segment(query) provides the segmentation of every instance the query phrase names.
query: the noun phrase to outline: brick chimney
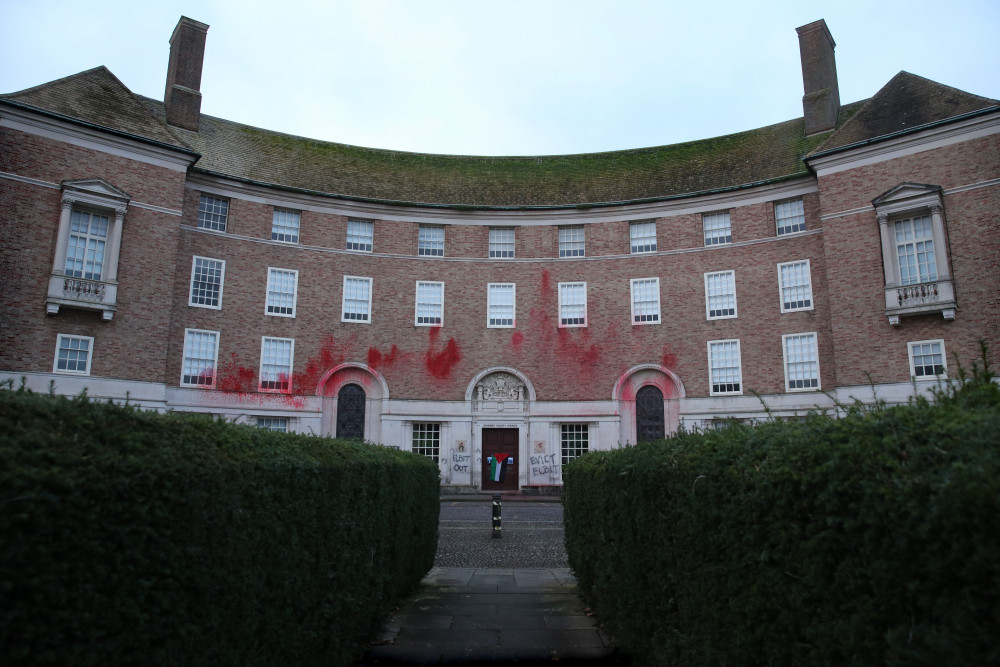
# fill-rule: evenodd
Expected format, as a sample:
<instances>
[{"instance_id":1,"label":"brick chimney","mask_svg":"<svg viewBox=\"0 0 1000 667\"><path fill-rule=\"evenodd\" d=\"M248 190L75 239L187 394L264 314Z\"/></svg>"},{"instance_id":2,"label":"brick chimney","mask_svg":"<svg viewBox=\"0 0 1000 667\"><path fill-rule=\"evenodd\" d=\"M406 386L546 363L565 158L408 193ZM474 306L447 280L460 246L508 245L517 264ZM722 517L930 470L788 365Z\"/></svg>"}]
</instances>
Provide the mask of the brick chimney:
<instances>
[{"instance_id":1,"label":"brick chimney","mask_svg":"<svg viewBox=\"0 0 1000 667\"><path fill-rule=\"evenodd\" d=\"M182 16L174 30L170 40L170 49L169 62L164 99L167 124L198 132L199 126L201 99L200 86L208 25Z\"/></svg>"},{"instance_id":2,"label":"brick chimney","mask_svg":"<svg viewBox=\"0 0 1000 667\"><path fill-rule=\"evenodd\" d=\"M840 108L840 100L834 51L835 43L824 19L796 28L799 37L800 53L804 87L803 106L805 122L805 132L807 136L823 132L835 128Z\"/></svg>"}]
</instances>

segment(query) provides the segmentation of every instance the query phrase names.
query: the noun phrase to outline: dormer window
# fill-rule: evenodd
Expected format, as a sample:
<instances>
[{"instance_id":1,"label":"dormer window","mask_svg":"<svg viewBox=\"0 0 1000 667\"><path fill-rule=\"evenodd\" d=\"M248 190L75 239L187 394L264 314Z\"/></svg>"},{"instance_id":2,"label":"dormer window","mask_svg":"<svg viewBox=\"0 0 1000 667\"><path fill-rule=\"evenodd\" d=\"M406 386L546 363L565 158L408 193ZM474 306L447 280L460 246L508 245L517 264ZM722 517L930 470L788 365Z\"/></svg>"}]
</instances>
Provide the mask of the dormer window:
<instances>
[{"instance_id":1,"label":"dormer window","mask_svg":"<svg viewBox=\"0 0 1000 667\"><path fill-rule=\"evenodd\" d=\"M885 313L891 325L899 327L902 317L928 314L940 312L946 321L955 319L956 303L949 267L943 203L940 186L903 183L873 200L879 225L885 277Z\"/></svg>"},{"instance_id":2,"label":"dormer window","mask_svg":"<svg viewBox=\"0 0 1000 667\"><path fill-rule=\"evenodd\" d=\"M46 303L47 314L57 314L61 307L101 311L103 320L111 320L117 307L117 274L122 228L130 196L102 179L94 178L62 182L62 208L52 272L49 281Z\"/></svg>"}]
</instances>

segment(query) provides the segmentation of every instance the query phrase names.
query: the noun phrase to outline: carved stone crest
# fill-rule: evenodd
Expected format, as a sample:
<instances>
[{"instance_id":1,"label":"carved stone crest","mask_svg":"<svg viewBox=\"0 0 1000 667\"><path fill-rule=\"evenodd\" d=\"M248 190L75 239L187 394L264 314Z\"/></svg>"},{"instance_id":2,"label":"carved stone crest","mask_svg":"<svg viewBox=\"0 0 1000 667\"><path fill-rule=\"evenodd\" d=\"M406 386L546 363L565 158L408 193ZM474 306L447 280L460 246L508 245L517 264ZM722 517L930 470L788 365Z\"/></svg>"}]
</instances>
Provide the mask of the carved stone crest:
<instances>
[{"instance_id":1,"label":"carved stone crest","mask_svg":"<svg viewBox=\"0 0 1000 667\"><path fill-rule=\"evenodd\" d=\"M519 401L524 400L526 387L518 378L509 373L503 372L494 372L485 377L476 385L476 396L479 401Z\"/></svg>"}]
</instances>

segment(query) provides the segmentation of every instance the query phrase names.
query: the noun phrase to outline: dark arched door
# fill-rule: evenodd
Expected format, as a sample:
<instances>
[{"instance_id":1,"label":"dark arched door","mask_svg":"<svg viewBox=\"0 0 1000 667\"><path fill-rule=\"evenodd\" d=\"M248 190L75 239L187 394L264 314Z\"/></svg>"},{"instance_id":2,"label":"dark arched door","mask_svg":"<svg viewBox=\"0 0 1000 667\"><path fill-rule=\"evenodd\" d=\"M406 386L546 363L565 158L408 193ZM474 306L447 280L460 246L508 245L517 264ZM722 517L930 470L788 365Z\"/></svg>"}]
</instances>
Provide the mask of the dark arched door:
<instances>
[{"instance_id":1,"label":"dark arched door","mask_svg":"<svg viewBox=\"0 0 1000 667\"><path fill-rule=\"evenodd\" d=\"M637 441L641 442L664 439L665 435L664 404L663 394L657 386L647 385L639 389L636 395L636 411Z\"/></svg>"},{"instance_id":2,"label":"dark arched door","mask_svg":"<svg viewBox=\"0 0 1000 667\"><path fill-rule=\"evenodd\" d=\"M365 408L366 398L364 390L356 384L345 384L338 393L337 406L336 437L344 439L364 439Z\"/></svg>"}]
</instances>

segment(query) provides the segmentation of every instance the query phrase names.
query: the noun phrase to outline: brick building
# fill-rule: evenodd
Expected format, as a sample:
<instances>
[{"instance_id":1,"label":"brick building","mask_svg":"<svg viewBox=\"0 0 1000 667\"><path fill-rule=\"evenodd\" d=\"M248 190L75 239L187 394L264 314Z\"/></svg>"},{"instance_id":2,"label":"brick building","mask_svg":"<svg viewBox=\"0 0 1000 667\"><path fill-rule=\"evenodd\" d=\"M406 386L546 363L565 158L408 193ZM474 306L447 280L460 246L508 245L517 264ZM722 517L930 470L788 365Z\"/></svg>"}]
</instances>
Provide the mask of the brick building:
<instances>
[{"instance_id":1,"label":"brick building","mask_svg":"<svg viewBox=\"0 0 1000 667\"><path fill-rule=\"evenodd\" d=\"M0 218L3 226L0 376L42 390L126 400L149 408L202 412L273 428L367 439L436 456L446 485L522 489L561 484L561 464L585 450L610 448L735 418L793 417L855 399L901 401L955 372L953 360L973 361L985 339L997 364L1000 179L1000 104L902 71L866 101L840 104L832 38L823 20L798 29L805 87L802 118L741 133L677 145L593 154L533 157L478 157L420 154L370 149L281 134L200 114L200 81L207 25L182 17L172 36L164 101L136 96L103 66L0 98Z\"/></svg>"}]
</instances>

